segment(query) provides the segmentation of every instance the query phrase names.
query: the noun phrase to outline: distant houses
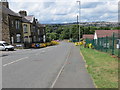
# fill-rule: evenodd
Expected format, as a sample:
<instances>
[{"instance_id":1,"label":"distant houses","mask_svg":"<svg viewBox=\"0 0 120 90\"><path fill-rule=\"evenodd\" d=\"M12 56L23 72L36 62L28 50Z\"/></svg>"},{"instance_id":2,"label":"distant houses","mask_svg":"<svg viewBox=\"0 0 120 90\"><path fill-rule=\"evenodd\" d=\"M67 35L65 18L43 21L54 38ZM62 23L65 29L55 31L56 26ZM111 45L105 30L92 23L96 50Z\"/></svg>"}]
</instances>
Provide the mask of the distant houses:
<instances>
[{"instance_id":1,"label":"distant houses","mask_svg":"<svg viewBox=\"0 0 120 90\"><path fill-rule=\"evenodd\" d=\"M97 39L103 37L108 37L113 35L114 32L114 34L118 34L119 31L120 33L120 30L96 30L94 34L94 39Z\"/></svg>"},{"instance_id":2,"label":"distant houses","mask_svg":"<svg viewBox=\"0 0 120 90\"><path fill-rule=\"evenodd\" d=\"M2 16L1 18L2 22L1 20L2 24L2 40L15 45L17 44L32 43L39 43L46 42L46 36L45 25L41 25L38 21L34 16L35 15L27 15L27 12L25 11L19 11L19 13L16 13L9 8L9 3L6 1L2 2L1 0L0 3L0 7L2 11Z\"/></svg>"},{"instance_id":3,"label":"distant houses","mask_svg":"<svg viewBox=\"0 0 120 90\"><path fill-rule=\"evenodd\" d=\"M93 34L85 34L83 35L83 39L96 39L104 37L111 37L113 34L114 32L115 36L116 34L118 38L118 35L120 31L120 30L95 30L95 33Z\"/></svg>"}]
</instances>

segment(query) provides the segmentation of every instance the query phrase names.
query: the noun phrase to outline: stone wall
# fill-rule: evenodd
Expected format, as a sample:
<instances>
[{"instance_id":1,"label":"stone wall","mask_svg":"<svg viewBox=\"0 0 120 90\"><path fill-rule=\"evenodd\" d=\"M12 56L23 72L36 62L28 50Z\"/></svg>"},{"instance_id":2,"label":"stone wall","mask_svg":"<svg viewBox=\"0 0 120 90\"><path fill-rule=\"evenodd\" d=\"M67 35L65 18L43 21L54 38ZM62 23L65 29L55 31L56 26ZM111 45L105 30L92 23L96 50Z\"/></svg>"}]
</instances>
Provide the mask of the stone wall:
<instances>
[{"instance_id":1,"label":"stone wall","mask_svg":"<svg viewBox=\"0 0 120 90\"><path fill-rule=\"evenodd\" d=\"M2 41L7 41L5 42L10 43L10 37L9 28L8 15L6 14L2 14Z\"/></svg>"}]
</instances>

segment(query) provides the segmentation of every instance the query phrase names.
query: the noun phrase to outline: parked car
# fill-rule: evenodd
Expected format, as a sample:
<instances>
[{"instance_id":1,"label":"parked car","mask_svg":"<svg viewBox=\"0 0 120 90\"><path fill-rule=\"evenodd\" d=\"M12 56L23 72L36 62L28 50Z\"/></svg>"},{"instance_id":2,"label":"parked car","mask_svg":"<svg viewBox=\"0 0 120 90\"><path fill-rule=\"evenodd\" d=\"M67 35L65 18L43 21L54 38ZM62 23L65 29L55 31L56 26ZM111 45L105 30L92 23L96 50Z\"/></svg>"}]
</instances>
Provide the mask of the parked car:
<instances>
[{"instance_id":1,"label":"parked car","mask_svg":"<svg viewBox=\"0 0 120 90\"><path fill-rule=\"evenodd\" d=\"M0 41L0 50L7 50L5 51L10 50L14 51L12 50L14 50L14 46L13 46L9 44L4 41Z\"/></svg>"},{"instance_id":2,"label":"parked car","mask_svg":"<svg viewBox=\"0 0 120 90\"><path fill-rule=\"evenodd\" d=\"M4 45L0 43L0 51L6 50L5 49Z\"/></svg>"}]
</instances>

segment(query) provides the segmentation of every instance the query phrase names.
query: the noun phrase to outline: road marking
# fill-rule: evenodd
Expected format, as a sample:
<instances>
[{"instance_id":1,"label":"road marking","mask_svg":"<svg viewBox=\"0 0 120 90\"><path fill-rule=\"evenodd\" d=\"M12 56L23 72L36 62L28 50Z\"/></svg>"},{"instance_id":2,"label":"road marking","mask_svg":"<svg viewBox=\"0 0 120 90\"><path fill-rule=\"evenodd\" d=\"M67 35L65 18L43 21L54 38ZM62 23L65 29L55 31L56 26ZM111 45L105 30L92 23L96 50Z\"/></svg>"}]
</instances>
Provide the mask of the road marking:
<instances>
[{"instance_id":1,"label":"road marking","mask_svg":"<svg viewBox=\"0 0 120 90\"><path fill-rule=\"evenodd\" d=\"M71 49L70 47L70 52L68 54L64 63L57 76L52 84L50 88L52 88L56 85L55 84L57 81L64 68L67 63L69 57L71 53Z\"/></svg>"},{"instance_id":2,"label":"road marking","mask_svg":"<svg viewBox=\"0 0 120 90\"><path fill-rule=\"evenodd\" d=\"M7 64L2 65L4 66L4 67L9 65L20 61L28 58L29 57L25 57L14 61Z\"/></svg>"}]
</instances>

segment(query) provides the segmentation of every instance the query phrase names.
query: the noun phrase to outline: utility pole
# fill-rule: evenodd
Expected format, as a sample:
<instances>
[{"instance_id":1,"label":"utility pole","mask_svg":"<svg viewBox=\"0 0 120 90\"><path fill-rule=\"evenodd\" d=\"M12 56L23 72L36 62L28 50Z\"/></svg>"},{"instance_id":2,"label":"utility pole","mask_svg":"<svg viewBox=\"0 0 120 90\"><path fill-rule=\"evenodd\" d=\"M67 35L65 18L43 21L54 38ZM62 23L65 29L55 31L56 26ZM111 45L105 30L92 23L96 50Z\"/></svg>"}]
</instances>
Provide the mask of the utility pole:
<instances>
[{"instance_id":1,"label":"utility pole","mask_svg":"<svg viewBox=\"0 0 120 90\"><path fill-rule=\"evenodd\" d=\"M69 34L69 40L71 40L71 25L73 24L69 24L69 31L70 29Z\"/></svg>"},{"instance_id":2,"label":"utility pole","mask_svg":"<svg viewBox=\"0 0 120 90\"><path fill-rule=\"evenodd\" d=\"M79 43L80 41L80 8L81 10L80 5L80 1L77 1L77 2L79 5Z\"/></svg>"},{"instance_id":3,"label":"utility pole","mask_svg":"<svg viewBox=\"0 0 120 90\"><path fill-rule=\"evenodd\" d=\"M77 14L77 26L79 23L78 18L79 16Z\"/></svg>"}]
</instances>

